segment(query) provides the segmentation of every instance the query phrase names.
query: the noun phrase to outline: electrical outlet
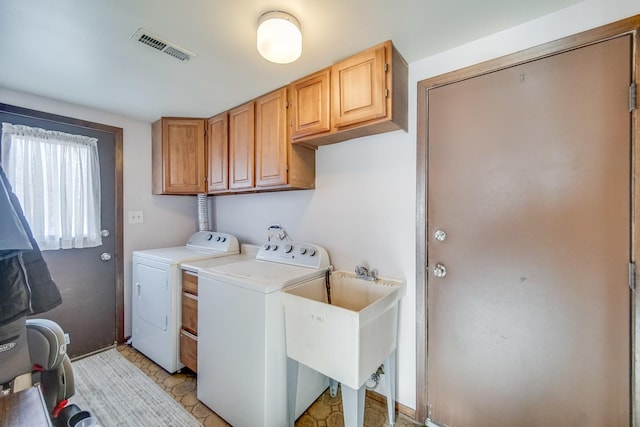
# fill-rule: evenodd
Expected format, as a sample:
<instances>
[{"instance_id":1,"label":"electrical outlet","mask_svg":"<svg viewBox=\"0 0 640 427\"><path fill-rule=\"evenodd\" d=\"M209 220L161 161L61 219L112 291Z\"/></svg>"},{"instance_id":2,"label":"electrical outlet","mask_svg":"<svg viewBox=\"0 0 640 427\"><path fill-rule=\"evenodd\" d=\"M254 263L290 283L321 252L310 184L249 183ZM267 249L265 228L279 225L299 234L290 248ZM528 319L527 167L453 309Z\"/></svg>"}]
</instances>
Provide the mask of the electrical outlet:
<instances>
[{"instance_id":1,"label":"electrical outlet","mask_svg":"<svg viewBox=\"0 0 640 427\"><path fill-rule=\"evenodd\" d=\"M129 211L128 214L128 221L130 224L139 223L143 223L143 212L141 211Z\"/></svg>"}]
</instances>

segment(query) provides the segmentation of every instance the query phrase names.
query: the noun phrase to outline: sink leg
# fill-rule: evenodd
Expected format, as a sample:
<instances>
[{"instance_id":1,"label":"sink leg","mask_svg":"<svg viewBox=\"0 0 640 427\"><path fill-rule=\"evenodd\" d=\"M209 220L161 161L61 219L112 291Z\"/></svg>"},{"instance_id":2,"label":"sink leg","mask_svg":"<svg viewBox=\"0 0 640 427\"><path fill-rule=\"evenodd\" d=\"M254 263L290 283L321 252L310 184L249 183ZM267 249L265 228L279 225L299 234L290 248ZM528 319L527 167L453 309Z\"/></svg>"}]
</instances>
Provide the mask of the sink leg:
<instances>
[{"instance_id":1,"label":"sink leg","mask_svg":"<svg viewBox=\"0 0 640 427\"><path fill-rule=\"evenodd\" d=\"M396 379L396 352L394 349L386 359L384 363L385 369L385 378L387 405L389 423L390 427L395 425L395 411Z\"/></svg>"},{"instance_id":2,"label":"sink leg","mask_svg":"<svg viewBox=\"0 0 640 427\"><path fill-rule=\"evenodd\" d=\"M363 427L364 423L364 416L365 386L363 385L360 389L356 390L342 384L341 385L342 399L343 405L344 423L345 427Z\"/></svg>"},{"instance_id":3,"label":"sink leg","mask_svg":"<svg viewBox=\"0 0 640 427\"><path fill-rule=\"evenodd\" d=\"M296 400L297 392L298 373L299 363L292 359L287 357L287 401L288 423L288 427L294 427L295 421Z\"/></svg>"},{"instance_id":4,"label":"sink leg","mask_svg":"<svg viewBox=\"0 0 640 427\"><path fill-rule=\"evenodd\" d=\"M338 381L337 381L333 379L329 378L329 387L330 395L331 397L335 397L337 395Z\"/></svg>"}]
</instances>

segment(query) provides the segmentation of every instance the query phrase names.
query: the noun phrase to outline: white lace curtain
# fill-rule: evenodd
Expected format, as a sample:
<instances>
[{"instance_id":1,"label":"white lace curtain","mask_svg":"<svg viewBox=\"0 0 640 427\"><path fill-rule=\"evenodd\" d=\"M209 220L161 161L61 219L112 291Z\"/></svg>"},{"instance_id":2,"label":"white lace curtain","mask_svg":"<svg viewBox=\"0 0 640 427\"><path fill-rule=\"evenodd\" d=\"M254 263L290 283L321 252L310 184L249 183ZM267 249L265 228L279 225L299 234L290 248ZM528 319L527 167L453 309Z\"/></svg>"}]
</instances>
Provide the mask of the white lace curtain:
<instances>
[{"instance_id":1,"label":"white lace curtain","mask_svg":"<svg viewBox=\"0 0 640 427\"><path fill-rule=\"evenodd\" d=\"M101 234L100 174L97 144L97 139L93 138L13 124L2 123L2 165L22 206L35 238L42 250L92 247L102 245Z\"/></svg>"}]
</instances>

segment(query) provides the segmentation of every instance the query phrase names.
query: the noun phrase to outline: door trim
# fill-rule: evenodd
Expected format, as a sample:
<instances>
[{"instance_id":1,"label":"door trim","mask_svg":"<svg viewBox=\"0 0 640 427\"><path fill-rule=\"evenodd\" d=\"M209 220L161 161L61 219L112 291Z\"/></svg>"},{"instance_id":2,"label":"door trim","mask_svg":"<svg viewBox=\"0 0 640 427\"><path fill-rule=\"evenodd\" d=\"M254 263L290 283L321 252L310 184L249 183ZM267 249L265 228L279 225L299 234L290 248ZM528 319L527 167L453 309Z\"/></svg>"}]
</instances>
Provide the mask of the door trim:
<instances>
[{"instance_id":1,"label":"door trim","mask_svg":"<svg viewBox=\"0 0 640 427\"><path fill-rule=\"evenodd\" d=\"M115 143L114 149L115 153L115 263L116 285L116 340L119 345L124 342L124 268L123 243L123 129L116 127L30 109L12 105L0 103L0 111L15 115L39 119L47 121L91 129L113 134Z\"/></svg>"},{"instance_id":2,"label":"door trim","mask_svg":"<svg viewBox=\"0 0 640 427\"><path fill-rule=\"evenodd\" d=\"M428 359L427 342L428 327L427 322L427 277L426 273L427 245L426 225L427 217L427 192L428 103L429 91L438 87L543 58L626 34L631 34L633 40L632 79L637 83L639 79L638 31L640 27L640 14L629 18L512 54L417 82L417 167L416 190L416 411L415 416L417 421L424 423L427 419L428 412L427 377L427 363ZM640 212L637 207L640 200L640 185L635 185L640 179L640 153L635 141L640 131L640 124L636 105L631 118L631 237L631 249L630 260L637 263L637 255L640 248L640 237L636 224L640 224ZM631 378L631 426L640 423L638 416L640 401L640 376L636 375L636 371L640 365L640 349L636 348L636 343L640 339L639 310L636 293L631 292L631 352L630 356Z\"/></svg>"}]
</instances>

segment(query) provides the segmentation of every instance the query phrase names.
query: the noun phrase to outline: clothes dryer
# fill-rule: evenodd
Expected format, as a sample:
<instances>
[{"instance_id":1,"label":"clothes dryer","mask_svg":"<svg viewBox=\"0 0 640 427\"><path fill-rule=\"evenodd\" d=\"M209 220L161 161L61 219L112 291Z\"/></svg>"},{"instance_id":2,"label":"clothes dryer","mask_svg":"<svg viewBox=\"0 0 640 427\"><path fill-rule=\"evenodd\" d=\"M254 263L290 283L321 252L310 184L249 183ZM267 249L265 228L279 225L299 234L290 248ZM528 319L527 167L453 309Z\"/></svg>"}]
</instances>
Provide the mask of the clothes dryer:
<instances>
[{"instance_id":1,"label":"clothes dryer","mask_svg":"<svg viewBox=\"0 0 640 427\"><path fill-rule=\"evenodd\" d=\"M179 359L179 335L181 316L181 300L182 282L180 264L183 262L223 257L240 253L237 237L225 233L204 231L199 231L192 235L185 246L134 251L132 257L132 346L148 357L171 374L184 367Z\"/></svg>"}]
</instances>

